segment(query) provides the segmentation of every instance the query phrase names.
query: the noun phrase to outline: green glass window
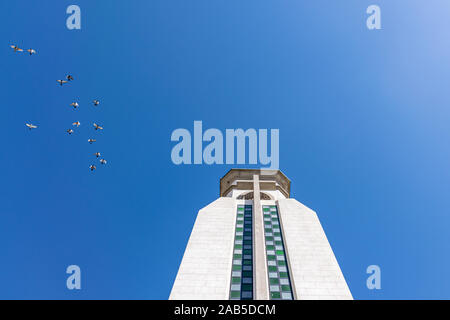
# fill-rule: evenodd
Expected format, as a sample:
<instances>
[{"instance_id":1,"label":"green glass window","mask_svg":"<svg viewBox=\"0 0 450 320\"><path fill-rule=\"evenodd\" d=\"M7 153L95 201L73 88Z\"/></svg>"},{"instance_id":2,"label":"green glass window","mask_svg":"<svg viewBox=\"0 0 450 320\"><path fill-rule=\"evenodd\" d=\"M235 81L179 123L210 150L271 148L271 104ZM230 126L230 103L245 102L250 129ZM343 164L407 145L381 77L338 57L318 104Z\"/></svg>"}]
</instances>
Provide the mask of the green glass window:
<instances>
[{"instance_id":1,"label":"green glass window","mask_svg":"<svg viewBox=\"0 0 450 320\"><path fill-rule=\"evenodd\" d=\"M277 300L292 300L293 298L292 288L290 279L288 267L286 263L286 254L284 246L277 207L275 206L264 205L263 210L265 233L265 238L268 272L268 278L270 295L270 299Z\"/></svg>"},{"instance_id":2,"label":"green glass window","mask_svg":"<svg viewBox=\"0 0 450 320\"><path fill-rule=\"evenodd\" d=\"M253 214L251 205L238 205L237 210L237 216L235 232L235 238L233 256L233 263L231 279L230 295L230 299L235 300L249 300L253 299L253 245L252 228Z\"/></svg>"}]
</instances>

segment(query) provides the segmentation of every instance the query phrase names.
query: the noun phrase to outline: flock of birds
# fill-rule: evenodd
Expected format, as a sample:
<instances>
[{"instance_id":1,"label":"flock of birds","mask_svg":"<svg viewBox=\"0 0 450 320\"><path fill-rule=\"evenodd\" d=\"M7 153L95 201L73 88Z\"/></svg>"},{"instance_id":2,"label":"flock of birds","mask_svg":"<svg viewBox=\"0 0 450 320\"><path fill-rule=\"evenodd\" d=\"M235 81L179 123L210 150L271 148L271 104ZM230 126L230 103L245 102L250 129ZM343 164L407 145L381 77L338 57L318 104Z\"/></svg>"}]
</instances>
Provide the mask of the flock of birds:
<instances>
[{"instance_id":1,"label":"flock of birds","mask_svg":"<svg viewBox=\"0 0 450 320\"><path fill-rule=\"evenodd\" d=\"M67 75L65 80L55 80L62 86L69 82L74 80L73 75ZM101 152L97 152L93 154L99 160L100 164L104 165L108 162L103 158L101 158ZM24 50L14 45L9 46L16 52L23 52ZM26 123L26 126L31 130L36 129L38 125L34 125L30 123ZM103 127L93 122L93 126L95 130L103 130ZM69 105L75 109L77 109L79 106L78 102L74 102ZM33 49L29 49L25 50L31 55L38 53ZM98 106L100 103L100 101L96 99L92 101L94 106ZM78 120L71 125L78 128L81 124ZM93 171L97 169L95 165L91 164L89 167L90 170ZM71 128L65 131L70 135L75 131ZM97 141L91 138L87 140L91 144Z\"/></svg>"}]
</instances>

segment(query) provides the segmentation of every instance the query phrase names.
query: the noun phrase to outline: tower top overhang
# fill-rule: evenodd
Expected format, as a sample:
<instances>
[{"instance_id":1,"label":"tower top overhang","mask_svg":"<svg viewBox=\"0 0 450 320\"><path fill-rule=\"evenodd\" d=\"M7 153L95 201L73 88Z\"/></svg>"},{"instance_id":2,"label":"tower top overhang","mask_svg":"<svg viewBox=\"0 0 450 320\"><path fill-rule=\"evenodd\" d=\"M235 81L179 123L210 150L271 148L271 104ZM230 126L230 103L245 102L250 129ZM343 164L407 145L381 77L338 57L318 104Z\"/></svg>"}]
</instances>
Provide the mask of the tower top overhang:
<instances>
[{"instance_id":1,"label":"tower top overhang","mask_svg":"<svg viewBox=\"0 0 450 320\"><path fill-rule=\"evenodd\" d=\"M220 180L220 196L223 197L228 195L233 190L249 190L253 189L253 181L254 175L259 175L260 190L273 191L279 190L286 198L290 198L290 181L280 170L260 169L230 169Z\"/></svg>"}]
</instances>

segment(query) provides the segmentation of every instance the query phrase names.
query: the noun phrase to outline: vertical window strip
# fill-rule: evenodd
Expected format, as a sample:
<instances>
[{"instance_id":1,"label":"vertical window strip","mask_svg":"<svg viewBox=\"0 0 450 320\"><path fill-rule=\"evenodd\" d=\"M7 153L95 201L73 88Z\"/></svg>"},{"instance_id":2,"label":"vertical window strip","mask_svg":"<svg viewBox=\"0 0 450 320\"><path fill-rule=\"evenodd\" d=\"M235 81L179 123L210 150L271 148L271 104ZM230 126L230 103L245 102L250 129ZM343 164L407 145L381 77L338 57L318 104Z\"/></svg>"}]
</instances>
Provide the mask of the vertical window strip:
<instances>
[{"instance_id":1,"label":"vertical window strip","mask_svg":"<svg viewBox=\"0 0 450 320\"><path fill-rule=\"evenodd\" d=\"M277 207L265 205L263 209L264 229L265 239L269 285L270 299L275 300L292 300L293 296L292 289L285 250Z\"/></svg>"},{"instance_id":2,"label":"vertical window strip","mask_svg":"<svg viewBox=\"0 0 450 320\"><path fill-rule=\"evenodd\" d=\"M238 205L237 212L233 257L233 258L230 293L230 300L249 300L253 299L253 259L252 226L252 205Z\"/></svg>"}]
</instances>

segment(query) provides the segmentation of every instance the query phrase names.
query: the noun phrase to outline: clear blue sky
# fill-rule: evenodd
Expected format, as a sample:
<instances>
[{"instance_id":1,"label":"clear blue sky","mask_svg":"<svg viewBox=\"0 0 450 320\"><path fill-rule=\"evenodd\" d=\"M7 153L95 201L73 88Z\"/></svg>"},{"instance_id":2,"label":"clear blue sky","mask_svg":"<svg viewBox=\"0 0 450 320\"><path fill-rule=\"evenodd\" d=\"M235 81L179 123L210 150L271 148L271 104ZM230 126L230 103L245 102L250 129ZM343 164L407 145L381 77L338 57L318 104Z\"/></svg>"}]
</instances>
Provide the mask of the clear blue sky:
<instances>
[{"instance_id":1,"label":"clear blue sky","mask_svg":"<svg viewBox=\"0 0 450 320\"><path fill-rule=\"evenodd\" d=\"M1 117L0 136L0 298L79 299L167 299L198 210L219 196L219 179L233 166L221 165L175 166L171 161L171 132L178 127L192 130L194 120L202 120L205 128L280 128L280 167L292 181L291 195L317 212L355 299L450 298L450 234L450 148L450 94L450 40L448 36L450 4L446 1L267 1L86 1L14 1L0 2ZM82 291L67 291L65 268L74 263L82 269ZM381 5L383 30L369 31L365 25L367 5ZM69 31L65 25L67 7L77 3L82 9L82 31ZM366 268L375 263L382 269L382 291L371 291L366 288ZM92 174L89 169L95 151L101 151L109 163ZM13 54L10 44L37 49L38 55ZM55 80L72 73L76 81L61 88ZM83 124L71 137L64 132L78 119ZM94 120L106 128L99 134L89 127ZM31 132L25 128L26 121L40 126ZM77 100L81 106L74 112L68 105ZM96 110L90 103L95 97L102 101ZM94 134L98 143L90 146L86 140Z\"/></svg>"}]
</instances>

